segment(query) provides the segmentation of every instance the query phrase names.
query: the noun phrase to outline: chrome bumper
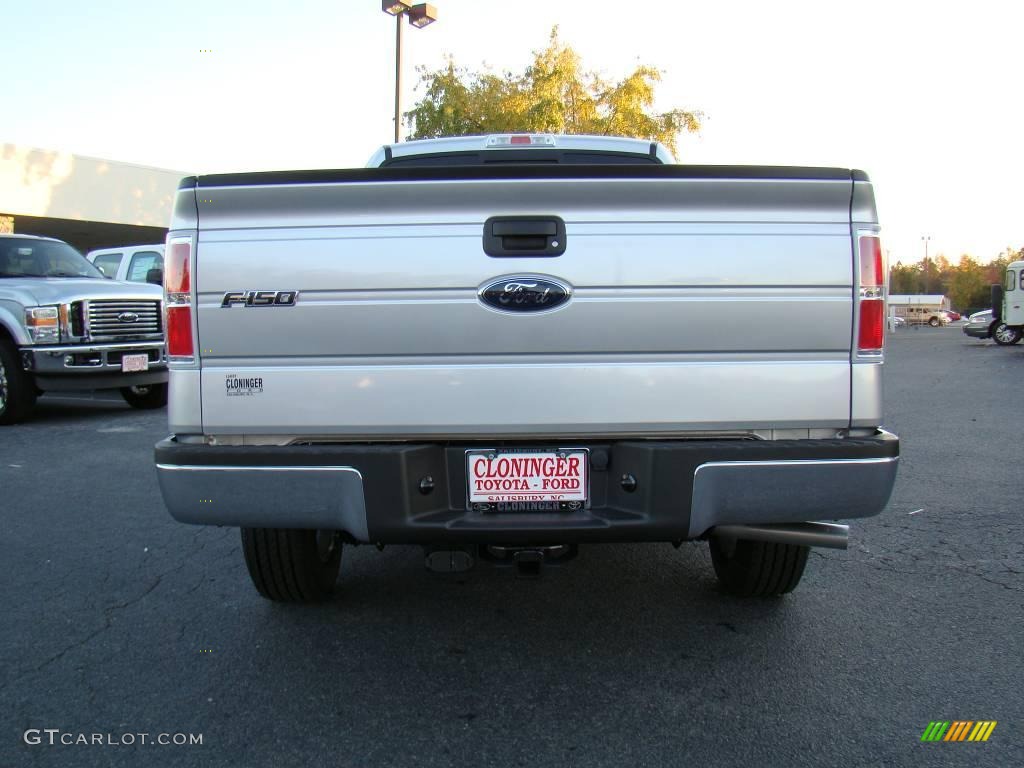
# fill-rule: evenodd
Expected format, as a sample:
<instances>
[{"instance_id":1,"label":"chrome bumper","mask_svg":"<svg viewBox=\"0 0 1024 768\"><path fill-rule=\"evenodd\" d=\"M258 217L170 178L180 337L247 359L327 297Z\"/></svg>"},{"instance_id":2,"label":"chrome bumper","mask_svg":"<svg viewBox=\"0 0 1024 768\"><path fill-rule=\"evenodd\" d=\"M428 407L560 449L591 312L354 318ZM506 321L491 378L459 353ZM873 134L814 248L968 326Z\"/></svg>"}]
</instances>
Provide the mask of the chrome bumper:
<instances>
[{"instance_id":1,"label":"chrome bumper","mask_svg":"<svg viewBox=\"0 0 1024 768\"><path fill-rule=\"evenodd\" d=\"M213 446L164 440L155 447L160 490L171 515L180 522L247 527L317 528L344 530L357 540L387 543L572 543L588 541L674 541L720 534L742 537L740 526L752 526L750 536L780 536L779 530L755 531L767 526L875 516L883 510L893 489L898 461L898 437L881 430L874 438L771 441L637 441L583 444L591 454L591 498L589 508L560 512L475 512L465 506L465 446L425 444L286 446ZM811 545L836 546L836 536L803 536Z\"/></svg>"},{"instance_id":2,"label":"chrome bumper","mask_svg":"<svg viewBox=\"0 0 1024 768\"><path fill-rule=\"evenodd\" d=\"M866 459L783 461L775 462L714 462L703 464L695 471L688 533L690 538L699 537L717 526L807 522L823 519L844 519L873 516L881 512L887 503L895 482L898 456Z\"/></svg>"},{"instance_id":3,"label":"chrome bumper","mask_svg":"<svg viewBox=\"0 0 1024 768\"><path fill-rule=\"evenodd\" d=\"M149 370L166 368L167 361L163 340L156 341L27 347L21 348L21 362L25 370L42 376L65 373L121 373L121 360L124 355L147 353L149 360Z\"/></svg>"},{"instance_id":4,"label":"chrome bumper","mask_svg":"<svg viewBox=\"0 0 1024 768\"><path fill-rule=\"evenodd\" d=\"M360 541L369 541L362 477L357 469L341 466L181 466L157 464L159 484L165 501L173 517L181 522L252 527L308 528L346 531Z\"/></svg>"}]
</instances>

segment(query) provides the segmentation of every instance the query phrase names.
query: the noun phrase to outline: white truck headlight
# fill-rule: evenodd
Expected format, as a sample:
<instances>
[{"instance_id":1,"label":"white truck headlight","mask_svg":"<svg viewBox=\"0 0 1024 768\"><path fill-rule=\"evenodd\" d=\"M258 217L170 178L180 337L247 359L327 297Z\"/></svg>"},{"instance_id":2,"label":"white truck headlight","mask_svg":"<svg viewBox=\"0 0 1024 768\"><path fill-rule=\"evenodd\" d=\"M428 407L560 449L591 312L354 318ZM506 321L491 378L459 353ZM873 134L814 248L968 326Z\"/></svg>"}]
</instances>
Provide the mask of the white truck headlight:
<instances>
[{"instance_id":1,"label":"white truck headlight","mask_svg":"<svg viewBox=\"0 0 1024 768\"><path fill-rule=\"evenodd\" d=\"M33 341L38 344L55 344L60 342L59 310L57 306L26 307L25 314L25 321L28 332Z\"/></svg>"}]
</instances>

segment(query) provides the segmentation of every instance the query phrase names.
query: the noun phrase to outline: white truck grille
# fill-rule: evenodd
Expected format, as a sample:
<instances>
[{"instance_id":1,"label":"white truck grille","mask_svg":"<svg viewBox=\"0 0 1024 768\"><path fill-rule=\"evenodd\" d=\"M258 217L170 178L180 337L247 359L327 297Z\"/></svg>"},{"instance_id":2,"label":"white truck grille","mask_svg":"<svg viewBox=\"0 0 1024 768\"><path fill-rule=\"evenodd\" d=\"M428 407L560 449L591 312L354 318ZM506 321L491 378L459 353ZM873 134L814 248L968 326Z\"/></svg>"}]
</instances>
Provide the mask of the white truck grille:
<instances>
[{"instance_id":1,"label":"white truck grille","mask_svg":"<svg viewBox=\"0 0 1024 768\"><path fill-rule=\"evenodd\" d=\"M160 302L151 300L97 300L87 302L88 334L91 339L98 339L160 335L162 328L160 306Z\"/></svg>"}]
</instances>

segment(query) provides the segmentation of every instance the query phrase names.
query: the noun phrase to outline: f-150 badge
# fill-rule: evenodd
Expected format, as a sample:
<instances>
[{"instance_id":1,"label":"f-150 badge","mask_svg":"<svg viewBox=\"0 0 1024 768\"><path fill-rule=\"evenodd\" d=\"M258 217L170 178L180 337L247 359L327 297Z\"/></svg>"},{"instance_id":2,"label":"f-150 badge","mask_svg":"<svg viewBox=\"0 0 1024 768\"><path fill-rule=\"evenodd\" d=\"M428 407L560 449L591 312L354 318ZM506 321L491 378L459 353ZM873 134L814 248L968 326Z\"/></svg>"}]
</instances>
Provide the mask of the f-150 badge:
<instances>
[{"instance_id":1,"label":"f-150 badge","mask_svg":"<svg viewBox=\"0 0 1024 768\"><path fill-rule=\"evenodd\" d=\"M247 307L294 306L299 295L299 291L266 291L249 290L245 291L230 291L223 294L221 307L230 307L234 305L242 305Z\"/></svg>"}]
</instances>

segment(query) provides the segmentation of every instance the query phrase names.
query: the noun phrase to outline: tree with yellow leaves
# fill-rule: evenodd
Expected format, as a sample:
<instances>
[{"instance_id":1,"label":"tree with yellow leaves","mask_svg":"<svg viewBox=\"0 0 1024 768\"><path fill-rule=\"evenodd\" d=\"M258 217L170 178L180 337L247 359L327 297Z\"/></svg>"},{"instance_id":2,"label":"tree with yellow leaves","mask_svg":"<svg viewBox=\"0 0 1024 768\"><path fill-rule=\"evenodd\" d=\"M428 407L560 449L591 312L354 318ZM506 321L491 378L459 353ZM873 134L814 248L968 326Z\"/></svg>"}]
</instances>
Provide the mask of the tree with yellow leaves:
<instances>
[{"instance_id":1,"label":"tree with yellow leaves","mask_svg":"<svg viewBox=\"0 0 1024 768\"><path fill-rule=\"evenodd\" d=\"M557 26L552 29L547 48L534 52L532 64L521 74L510 73L473 72L457 67L453 58L440 70L419 69L425 94L406 115L412 139L513 132L629 136L659 141L675 153L677 136L683 131L694 132L700 129L702 113L694 110L675 109L660 113L653 110L656 86L662 75L656 68L640 65L620 81L607 81L594 72L585 71L578 54L560 41Z\"/></svg>"}]
</instances>

